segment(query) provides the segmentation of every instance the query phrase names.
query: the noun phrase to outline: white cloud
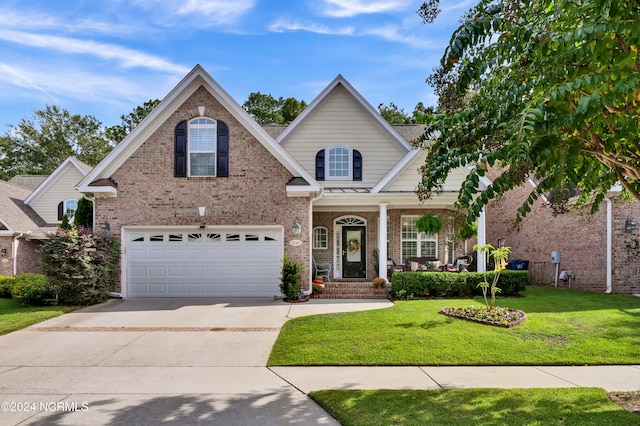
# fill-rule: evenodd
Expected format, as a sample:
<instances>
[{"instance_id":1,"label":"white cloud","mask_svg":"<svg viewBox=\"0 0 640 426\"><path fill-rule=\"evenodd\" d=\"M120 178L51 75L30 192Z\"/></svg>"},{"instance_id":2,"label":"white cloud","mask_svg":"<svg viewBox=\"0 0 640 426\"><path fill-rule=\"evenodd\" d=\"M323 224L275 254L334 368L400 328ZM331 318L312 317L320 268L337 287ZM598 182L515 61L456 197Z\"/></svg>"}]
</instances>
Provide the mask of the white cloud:
<instances>
[{"instance_id":1,"label":"white cloud","mask_svg":"<svg viewBox=\"0 0 640 426\"><path fill-rule=\"evenodd\" d=\"M180 16L179 24L185 24L188 26L204 28L215 26L221 26L234 24L252 10L257 0L185 0L181 1L171 0L138 0L134 3L142 8L148 10L161 24L171 26L177 26L176 20L176 16ZM186 22L183 18L187 18Z\"/></svg>"},{"instance_id":2,"label":"white cloud","mask_svg":"<svg viewBox=\"0 0 640 426\"><path fill-rule=\"evenodd\" d=\"M323 9L323 13L328 16L341 18L348 17L352 17L361 14L367 14L389 12L404 10L412 4L412 1L400 0L385 0L379 1L357 0L324 0L325 5Z\"/></svg>"},{"instance_id":3,"label":"white cloud","mask_svg":"<svg viewBox=\"0 0 640 426\"><path fill-rule=\"evenodd\" d=\"M298 31L304 31L327 35L354 35L354 27L346 27L332 28L325 25L314 23L303 23L290 21L282 19L269 25L269 31L275 32Z\"/></svg>"},{"instance_id":4,"label":"white cloud","mask_svg":"<svg viewBox=\"0 0 640 426\"><path fill-rule=\"evenodd\" d=\"M20 31L0 30L0 39L21 45L58 51L67 53L94 56L102 59L115 61L125 68L140 67L183 75L188 72L189 68L171 62L159 57L116 45L66 37L36 34Z\"/></svg>"}]
</instances>

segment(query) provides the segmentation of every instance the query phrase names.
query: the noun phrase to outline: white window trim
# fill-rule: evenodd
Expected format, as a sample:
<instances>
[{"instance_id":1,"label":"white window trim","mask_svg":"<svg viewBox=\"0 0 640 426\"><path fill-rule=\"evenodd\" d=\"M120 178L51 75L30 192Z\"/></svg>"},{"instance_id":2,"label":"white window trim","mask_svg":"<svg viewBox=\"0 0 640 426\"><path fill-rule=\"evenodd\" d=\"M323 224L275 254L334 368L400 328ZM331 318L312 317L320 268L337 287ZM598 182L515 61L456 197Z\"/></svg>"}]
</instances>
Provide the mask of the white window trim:
<instances>
[{"instance_id":1,"label":"white window trim","mask_svg":"<svg viewBox=\"0 0 640 426\"><path fill-rule=\"evenodd\" d=\"M323 226L317 226L313 228L313 249L320 250L324 250L328 249L328 228ZM319 242L317 238L316 231L324 231L324 246L319 245Z\"/></svg>"},{"instance_id":2,"label":"white window trim","mask_svg":"<svg viewBox=\"0 0 640 426\"><path fill-rule=\"evenodd\" d=\"M416 242L416 257L428 257L421 253L422 247L422 242L429 241L435 242L435 253L434 257L438 257L438 234L425 234L416 230L417 234L416 239L407 239L403 238L402 231L402 224L405 219L416 219L420 217L416 215L403 215L400 219L400 256L402 260L404 258L403 247L403 242ZM421 236L424 234L426 237Z\"/></svg>"},{"instance_id":3,"label":"white window trim","mask_svg":"<svg viewBox=\"0 0 640 426\"><path fill-rule=\"evenodd\" d=\"M64 200L63 205L63 216L66 214L69 221L71 222L75 216L76 211L77 213L78 203L78 199L73 198ZM68 203L73 203L71 202L75 203L75 207L73 215L70 215L67 213L68 209Z\"/></svg>"},{"instance_id":4,"label":"white window trim","mask_svg":"<svg viewBox=\"0 0 640 426\"><path fill-rule=\"evenodd\" d=\"M325 155L325 180L353 180L353 151L350 147L343 145L334 145L326 148ZM347 150L348 154L348 176L331 176L330 161L331 154L331 150L335 149L340 148Z\"/></svg>"},{"instance_id":5,"label":"white window trim","mask_svg":"<svg viewBox=\"0 0 640 426\"><path fill-rule=\"evenodd\" d=\"M187 175L190 177L216 177L218 172L217 167L217 121L209 117L198 117L188 121L187 129ZM214 151L198 151L192 150L191 137L191 128L214 128ZM191 153L214 153L215 174L211 175L193 175L191 172ZM204 119L211 120L214 124L192 124L192 122L199 119Z\"/></svg>"}]
</instances>

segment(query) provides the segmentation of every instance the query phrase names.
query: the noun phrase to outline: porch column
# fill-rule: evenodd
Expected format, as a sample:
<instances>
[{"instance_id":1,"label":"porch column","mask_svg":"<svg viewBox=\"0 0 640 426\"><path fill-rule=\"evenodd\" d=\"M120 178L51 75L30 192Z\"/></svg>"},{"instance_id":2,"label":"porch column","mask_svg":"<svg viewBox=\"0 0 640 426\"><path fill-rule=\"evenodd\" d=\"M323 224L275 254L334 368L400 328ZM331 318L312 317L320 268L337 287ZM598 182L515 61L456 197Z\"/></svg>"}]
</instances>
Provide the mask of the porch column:
<instances>
[{"instance_id":1,"label":"porch column","mask_svg":"<svg viewBox=\"0 0 640 426\"><path fill-rule=\"evenodd\" d=\"M387 208L390 203L379 203L379 225L378 234L379 268L378 273L378 277L387 278L387 260L388 256L387 249L387 226L388 228L387 219Z\"/></svg>"},{"instance_id":2,"label":"porch column","mask_svg":"<svg viewBox=\"0 0 640 426\"><path fill-rule=\"evenodd\" d=\"M477 237L477 244L480 246L486 244L486 233L485 212L483 207L478 218ZM486 253L481 253L479 249L476 253L477 265L477 272L484 272L486 268Z\"/></svg>"}]
</instances>

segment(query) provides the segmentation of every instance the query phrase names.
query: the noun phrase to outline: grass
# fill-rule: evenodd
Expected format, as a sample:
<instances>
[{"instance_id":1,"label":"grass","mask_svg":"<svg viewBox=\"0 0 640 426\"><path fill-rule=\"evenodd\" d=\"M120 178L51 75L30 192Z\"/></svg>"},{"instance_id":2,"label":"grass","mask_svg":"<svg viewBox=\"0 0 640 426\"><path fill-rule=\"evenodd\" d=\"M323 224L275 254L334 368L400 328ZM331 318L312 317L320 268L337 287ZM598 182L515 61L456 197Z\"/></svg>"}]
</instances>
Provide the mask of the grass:
<instances>
[{"instance_id":1,"label":"grass","mask_svg":"<svg viewBox=\"0 0 640 426\"><path fill-rule=\"evenodd\" d=\"M76 309L75 307L63 306L50 306L28 307L22 306L20 303L13 299L0 298L0 335L2 335L21 329L48 319L58 316Z\"/></svg>"},{"instance_id":2,"label":"grass","mask_svg":"<svg viewBox=\"0 0 640 426\"><path fill-rule=\"evenodd\" d=\"M421 391L417 390L327 390L312 392L310 396L345 426L366 425L477 425L577 425L629 425L638 423L638 415L624 410L609 399L604 390L593 388L568 388L564 389L464 389Z\"/></svg>"},{"instance_id":3,"label":"grass","mask_svg":"<svg viewBox=\"0 0 640 426\"><path fill-rule=\"evenodd\" d=\"M285 324L270 355L269 365L550 365L640 364L640 297L597 294L550 288L530 287L521 298L498 299L497 305L523 310L528 317L524 323L509 329L474 323L438 314L441 308L451 306L483 305L482 299L456 299L422 300L399 302L389 309L312 316L293 319Z\"/></svg>"}]
</instances>

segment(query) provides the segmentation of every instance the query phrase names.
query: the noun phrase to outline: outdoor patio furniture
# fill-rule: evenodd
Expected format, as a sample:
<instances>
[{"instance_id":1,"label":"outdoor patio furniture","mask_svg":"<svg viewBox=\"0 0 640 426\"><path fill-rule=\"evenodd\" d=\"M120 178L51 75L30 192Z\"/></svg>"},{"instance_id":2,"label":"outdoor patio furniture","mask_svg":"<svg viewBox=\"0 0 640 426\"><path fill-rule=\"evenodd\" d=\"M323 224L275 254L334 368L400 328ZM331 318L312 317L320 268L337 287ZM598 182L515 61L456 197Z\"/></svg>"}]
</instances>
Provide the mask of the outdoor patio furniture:
<instances>
[{"instance_id":1,"label":"outdoor patio furniture","mask_svg":"<svg viewBox=\"0 0 640 426\"><path fill-rule=\"evenodd\" d=\"M331 269L332 265L329 263L317 263L314 257L312 258L315 271L314 277L322 277L324 281L329 281L330 279Z\"/></svg>"}]
</instances>

